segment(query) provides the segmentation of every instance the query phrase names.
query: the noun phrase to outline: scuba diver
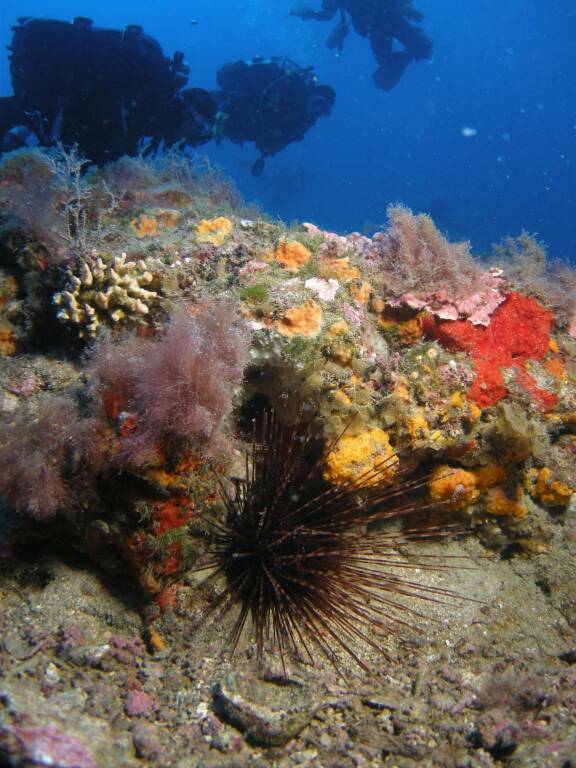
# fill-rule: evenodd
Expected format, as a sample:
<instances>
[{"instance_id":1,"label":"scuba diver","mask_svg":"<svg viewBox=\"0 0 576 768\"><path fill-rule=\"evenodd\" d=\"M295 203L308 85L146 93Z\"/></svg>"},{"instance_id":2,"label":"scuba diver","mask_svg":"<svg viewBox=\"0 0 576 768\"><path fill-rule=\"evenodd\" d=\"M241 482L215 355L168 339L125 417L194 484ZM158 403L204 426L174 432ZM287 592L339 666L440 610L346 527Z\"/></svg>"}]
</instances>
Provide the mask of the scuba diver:
<instances>
[{"instance_id":1,"label":"scuba diver","mask_svg":"<svg viewBox=\"0 0 576 768\"><path fill-rule=\"evenodd\" d=\"M102 164L126 154L136 154L145 139L147 152L175 144L197 146L212 140L226 138L235 143L253 141L261 153L252 170L257 176L262 172L266 157L277 153L291 142L301 140L319 117L330 113L335 96L330 86L318 85L312 71L281 58L231 62L220 69L217 75L220 90L210 93L204 89L186 87L189 73L181 52L169 59L165 57L158 42L134 25L122 30L97 28L90 19L76 18L73 23L25 17L18 20L9 49L13 96L0 99L0 151L5 152L21 147L48 146L60 141L64 146L77 145L80 153L93 163Z\"/></svg>"},{"instance_id":2,"label":"scuba diver","mask_svg":"<svg viewBox=\"0 0 576 768\"><path fill-rule=\"evenodd\" d=\"M121 30L97 28L90 19L78 17L71 22L23 17L18 20L9 49L13 96L0 99L0 151L7 151L22 146L48 145L59 142L67 146L77 143L80 153L98 164L113 160L124 154L135 154L143 138L149 139L151 149L180 142L196 146L211 140L216 107L208 92L201 89L186 88L189 72L182 53L177 52L171 59L165 57L159 43L134 24Z\"/></svg>"},{"instance_id":3,"label":"scuba diver","mask_svg":"<svg viewBox=\"0 0 576 768\"><path fill-rule=\"evenodd\" d=\"M335 99L335 92L328 85L319 85L311 68L303 68L285 58L264 59L259 57L248 61L241 60L226 64L217 72L217 79L220 90L211 94L218 105L214 134L217 139L226 138L235 143L253 142L261 154L251 168L253 175L259 176L263 172L266 158L277 153L289 144L303 139L306 132L316 123L317 119L330 113Z\"/></svg>"},{"instance_id":4,"label":"scuba diver","mask_svg":"<svg viewBox=\"0 0 576 768\"><path fill-rule=\"evenodd\" d=\"M356 32L369 40L373 52L379 66L373 76L376 86L388 92L399 82L409 62L428 59L432 56L432 41L413 22L420 23L424 16L412 6L412 0L322 0L322 6L319 11L309 10L293 10L290 14L300 18L327 21L333 19L336 13L340 10L340 21L327 39L327 47L334 48L340 53L349 27L346 14L348 14ZM402 46L402 50L394 50L395 40Z\"/></svg>"}]
</instances>

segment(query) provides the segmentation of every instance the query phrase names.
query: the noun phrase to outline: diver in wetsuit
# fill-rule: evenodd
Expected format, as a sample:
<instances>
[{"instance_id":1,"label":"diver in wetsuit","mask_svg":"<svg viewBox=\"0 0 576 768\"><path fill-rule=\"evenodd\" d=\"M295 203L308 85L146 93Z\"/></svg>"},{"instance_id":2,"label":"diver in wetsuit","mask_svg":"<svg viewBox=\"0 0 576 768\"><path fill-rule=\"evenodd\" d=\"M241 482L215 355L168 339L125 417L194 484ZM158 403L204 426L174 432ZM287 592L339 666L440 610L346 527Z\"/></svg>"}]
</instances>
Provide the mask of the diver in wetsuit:
<instances>
[{"instance_id":1,"label":"diver in wetsuit","mask_svg":"<svg viewBox=\"0 0 576 768\"><path fill-rule=\"evenodd\" d=\"M180 141L195 146L212 139L211 129L216 107L206 90L186 88L189 71L183 60L183 54L177 53L170 59L165 57L158 42L134 25L122 30L97 28L90 19L76 18L72 23L47 19L21 18L13 29L13 37L10 47L10 67L14 96L0 99L0 147L3 151L12 150L20 138L22 145L38 143L45 145L60 141L65 145L77 144L81 153L95 163L107 162L125 154L134 154L143 138L148 137L153 148L163 143L170 145Z\"/></svg>"},{"instance_id":2,"label":"diver in wetsuit","mask_svg":"<svg viewBox=\"0 0 576 768\"><path fill-rule=\"evenodd\" d=\"M335 47L341 51L347 31L346 22L346 13L350 17L352 24L359 35L368 39L379 66L373 76L375 84L383 90L390 90L399 82L409 62L432 58L432 41L413 22L422 22L423 15L412 6L411 0L322 0L321 10L294 10L290 13L303 19L313 19L321 21L331 20L339 10L341 15L339 23L327 41L329 47ZM403 47L401 51L394 50L394 41L398 41ZM331 45L332 38L336 39L337 45Z\"/></svg>"},{"instance_id":3,"label":"diver in wetsuit","mask_svg":"<svg viewBox=\"0 0 576 768\"><path fill-rule=\"evenodd\" d=\"M237 61L226 64L217 72L217 79L220 90L211 94L218 105L219 112L216 119L216 138L226 138L235 143L253 142L261 154L252 167L252 174L259 175L263 172L266 158L275 154L292 142L301 141L320 116L328 116L336 99L333 89L325 85L319 85L311 68L303 68L288 59L278 58L267 59L255 58L250 61Z\"/></svg>"}]
</instances>

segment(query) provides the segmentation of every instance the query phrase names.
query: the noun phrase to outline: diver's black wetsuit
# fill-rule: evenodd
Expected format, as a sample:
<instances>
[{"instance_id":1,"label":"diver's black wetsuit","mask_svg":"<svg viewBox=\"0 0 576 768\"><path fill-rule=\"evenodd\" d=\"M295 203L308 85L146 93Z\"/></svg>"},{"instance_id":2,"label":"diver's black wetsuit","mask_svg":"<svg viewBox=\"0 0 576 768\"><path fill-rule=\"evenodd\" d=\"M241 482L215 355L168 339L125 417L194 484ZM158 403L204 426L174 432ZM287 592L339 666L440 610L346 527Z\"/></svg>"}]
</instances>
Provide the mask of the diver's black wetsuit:
<instances>
[{"instance_id":1,"label":"diver's black wetsuit","mask_svg":"<svg viewBox=\"0 0 576 768\"><path fill-rule=\"evenodd\" d=\"M201 89L185 88L189 71L178 52L171 60L165 57L159 44L138 27L131 26L123 30L95 28L89 19L77 18L73 23L25 17L14 28L10 59L14 96L0 100L0 151L13 149L29 135L37 143L48 145L60 140L65 146L77 144L81 154L99 164L136 152L143 137L150 137L153 147L163 142L169 145L182 140L189 145L199 145L213 138L226 138L237 143L253 141L262 154L252 170L262 172L265 157L275 154L292 142L300 140L320 116L329 114L334 101L334 91L327 86L318 85L312 72L284 59L241 61L226 64L218 73L219 92L210 93Z\"/></svg>"},{"instance_id":2,"label":"diver's black wetsuit","mask_svg":"<svg viewBox=\"0 0 576 768\"><path fill-rule=\"evenodd\" d=\"M66 145L77 144L82 154L97 164L114 159L123 154L134 154L142 137L150 137L154 145L163 142L171 144L181 139L194 146L211 139L211 123L215 113L215 105L207 92L200 89L181 90L187 82L189 70L183 62L183 54L176 53L172 59L165 57L158 42L134 25L122 30L96 28L89 19L78 18L72 23L54 20L23 18L13 30L10 63L14 96L0 101L0 130L22 124L33 130L43 145L59 141Z\"/></svg>"},{"instance_id":3,"label":"diver's black wetsuit","mask_svg":"<svg viewBox=\"0 0 576 768\"><path fill-rule=\"evenodd\" d=\"M320 11L293 11L292 14L302 18L323 21L332 19L338 11L348 14L357 33L369 40L374 54L379 66L373 77L377 86L385 90L390 90L398 83L406 67L411 61L426 59L432 57L432 42L419 28L409 21L422 21L422 15L411 6L409 0L322 0L322 7ZM401 51L393 51L394 40L398 41L405 49Z\"/></svg>"},{"instance_id":4,"label":"diver's black wetsuit","mask_svg":"<svg viewBox=\"0 0 576 768\"><path fill-rule=\"evenodd\" d=\"M317 84L316 78L311 69L303 69L287 59L276 58L268 60L257 58L250 61L237 61L225 65L217 72L217 80L221 90L212 94L218 104L220 112L221 135L236 143L253 142L262 154L253 167L253 174L258 175L262 172L265 158L275 154L292 142L300 141L320 116L325 116L330 113L335 99L335 93L329 86Z\"/></svg>"}]
</instances>

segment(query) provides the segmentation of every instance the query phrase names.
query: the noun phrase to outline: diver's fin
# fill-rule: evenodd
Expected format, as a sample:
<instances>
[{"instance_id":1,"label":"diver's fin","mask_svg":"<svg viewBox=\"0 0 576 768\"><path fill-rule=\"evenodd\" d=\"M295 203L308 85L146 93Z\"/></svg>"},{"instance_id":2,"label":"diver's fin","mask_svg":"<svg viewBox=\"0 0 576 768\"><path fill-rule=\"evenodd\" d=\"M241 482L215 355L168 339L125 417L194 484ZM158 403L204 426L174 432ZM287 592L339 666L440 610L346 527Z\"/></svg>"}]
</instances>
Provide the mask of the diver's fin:
<instances>
[{"instance_id":1,"label":"diver's fin","mask_svg":"<svg viewBox=\"0 0 576 768\"><path fill-rule=\"evenodd\" d=\"M390 54L373 75L373 80L377 87L383 90L388 91L392 90L399 82L407 66L412 60L412 56L405 51L400 52L394 52Z\"/></svg>"},{"instance_id":2,"label":"diver's fin","mask_svg":"<svg viewBox=\"0 0 576 768\"><path fill-rule=\"evenodd\" d=\"M326 39L326 46L331 50L336 50L338 58L341 55L345 41L350 29L350 25L346 17L345 13L341 10L341 17L338 23L330 33Z\"/></svg>"}]
</instances>

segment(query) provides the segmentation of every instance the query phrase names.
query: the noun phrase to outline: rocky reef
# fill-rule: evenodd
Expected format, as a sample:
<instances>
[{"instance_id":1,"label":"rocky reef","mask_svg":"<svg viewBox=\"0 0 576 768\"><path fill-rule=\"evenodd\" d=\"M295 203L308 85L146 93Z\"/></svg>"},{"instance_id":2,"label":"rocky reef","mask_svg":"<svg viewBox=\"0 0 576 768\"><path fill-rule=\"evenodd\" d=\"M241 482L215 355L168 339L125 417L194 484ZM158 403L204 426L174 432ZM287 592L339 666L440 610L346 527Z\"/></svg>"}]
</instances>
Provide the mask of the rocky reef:
<instances>
[{"instance_id":1,"label":"rocky reef","mask_svg":"<svg viewBox=\"0 0 576 768\"><path fill-rule=\"evenodd\" d=\"M19 150L0 162L0 450L2 641L0 649L0 755L7 765L295 766L570 766L576 749L576 642L576 277L569 265L547 261L544 246L527 233L508 239L481 258L473 257L468 243L450 243L427 216L396 205L389 209L387 226L373 235L327 233L311 223L282 224L243 204L231 185L205 163L172 153L153 161L128 157L102 169L91 169L74 152ZM215 585L197 573L210 546L210 527L224 515L222 487L237 488L251 471L250 455L270 408L287 431L305 415L309 449L301 449L323 489L359 489L359 506L385 486L387 500L409 477L418 503L402 502L418 523L418 538L393 540L412 576L434 595L424 608L404 592L406 627L389 632L384 657L368 646L359 650L371 673L348 661L335 670L323 659L278 658L271 641L264 668L255 662L251 636L241 638L234 658L221 657L223 626L206 619ZM405 513L392 519L396 536L412 524Z\"/></svg>"}]
</instances>

